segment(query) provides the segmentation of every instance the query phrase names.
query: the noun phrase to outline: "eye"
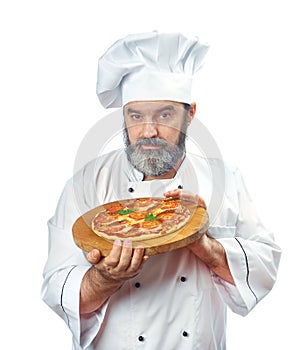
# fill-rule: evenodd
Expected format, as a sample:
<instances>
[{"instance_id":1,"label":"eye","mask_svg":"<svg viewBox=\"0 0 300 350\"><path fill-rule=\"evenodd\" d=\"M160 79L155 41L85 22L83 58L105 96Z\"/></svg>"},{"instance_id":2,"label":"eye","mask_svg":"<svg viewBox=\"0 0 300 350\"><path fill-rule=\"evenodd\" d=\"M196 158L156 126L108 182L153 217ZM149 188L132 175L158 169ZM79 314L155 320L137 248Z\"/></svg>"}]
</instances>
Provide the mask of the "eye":
<instances>
[{"instance_id":1,"label":"eye","mask_svg":"<svg viewBox=\"0 0 300 350\"><path fill-rule=\"evenodd\" d=\"M171 121L174 116L174 112L173 114L172 111L163 111L165 112L161 112L159 115L159 119L162 120L166 121L164 122L168 121Z\"/></svg>"},{"instance_id":2,"label":"eye","mask_svg":"<svg viewBox=\"0 0 300 350\"><path fill-rule=\"evenodd\" d=\"M160 113L160 118L164 119L171 116L170 115L170 114L166 112L161 114Z\"/></svg>"},{"instance_id":3,"label":"eye","mask_svg":"<svg viewBox=\"0 0 300 350\"><path fill-rule=\"evenodd\" d=\"M139 114L131 114L130 117L132 120L136 120L136 121L141 119L141 115Z\"/></svg>"}]
</instances>

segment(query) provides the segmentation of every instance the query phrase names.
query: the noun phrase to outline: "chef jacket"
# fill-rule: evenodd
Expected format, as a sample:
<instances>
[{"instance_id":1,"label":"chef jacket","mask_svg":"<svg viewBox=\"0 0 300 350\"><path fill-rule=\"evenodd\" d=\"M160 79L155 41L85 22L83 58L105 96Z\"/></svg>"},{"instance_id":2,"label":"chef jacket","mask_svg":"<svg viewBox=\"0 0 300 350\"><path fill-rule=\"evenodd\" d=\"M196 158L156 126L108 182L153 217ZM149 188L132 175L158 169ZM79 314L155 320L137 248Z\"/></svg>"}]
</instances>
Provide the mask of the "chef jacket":
<instances>
[{"instance_id":1,"label":"chef jacket","mask_svg":"<svg viewBox=\"0 0 300 350\"><path fill-rule=\"evenodd\" d=\"M227 306L235 313L246 315L272 288L275 281L281 253L280 249L274 242L273 234L265 229L258 217L238 169L217 159L208 159L191 153L186 156L173 179L165 180L142 181L144 176L133 168L128 161L124 150L117 150L90 162L67 182L60 199L54 216L49 221L49 255L44 271L44 281L42 289L42 296L45 302L60 316L64 319L73 335L73 349L133 350L137 349L152 350L156 349L171 350L220 350L226 348L226 318ZM229 266L235 285L226 282L216 275L187 248L183 248L150 257L140 273L135 277L125 282L123 286L111 296L99 310L82 316L79 315L80 286L83 276L91 266L85 257L85 253L75 245L72 236L72 226L76 219L85 212L103 203L129 198L162 196L165 191L180 188L199 195L207 202L210 223L208 234L220 242L225 250Z\"/></svg>"}]
</instances>

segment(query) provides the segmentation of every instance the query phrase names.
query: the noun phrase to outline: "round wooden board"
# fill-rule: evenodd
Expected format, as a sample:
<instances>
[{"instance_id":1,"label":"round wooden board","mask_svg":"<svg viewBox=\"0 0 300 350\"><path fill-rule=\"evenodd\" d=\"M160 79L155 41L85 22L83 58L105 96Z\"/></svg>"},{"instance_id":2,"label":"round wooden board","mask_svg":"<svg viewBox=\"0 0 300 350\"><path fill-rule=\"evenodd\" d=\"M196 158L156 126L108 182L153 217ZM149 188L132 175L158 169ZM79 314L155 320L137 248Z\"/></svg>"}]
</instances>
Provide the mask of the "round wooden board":
<instances>
[{"instance_id":1,"label":"round wooden board","mask_svg":"<svg viewBox=\"0 0 300 350\"><path fill-rule=\"evenodd\" d=\"M149 256L170 251L176 249L181 248L193 242L201 237L208 229L209 224L208 215L205 209L198 206L194 203L186 201L180 201L184 206L188 207L191 213L191 217L184 227L168 235L167 235L146 240L140 240L133 243L133 247L142 246L145 248L145 254ZM107 256L112 248L113 242L105 239L97 235L91 228L91 221L100 210L104 206L112 205L117 202L108 203L90 210L77 219L73 226L73 238L78 247L87 252L91 251L93 249L97 249L101 252L102 256Z\"/></svg>"}]
</instances>

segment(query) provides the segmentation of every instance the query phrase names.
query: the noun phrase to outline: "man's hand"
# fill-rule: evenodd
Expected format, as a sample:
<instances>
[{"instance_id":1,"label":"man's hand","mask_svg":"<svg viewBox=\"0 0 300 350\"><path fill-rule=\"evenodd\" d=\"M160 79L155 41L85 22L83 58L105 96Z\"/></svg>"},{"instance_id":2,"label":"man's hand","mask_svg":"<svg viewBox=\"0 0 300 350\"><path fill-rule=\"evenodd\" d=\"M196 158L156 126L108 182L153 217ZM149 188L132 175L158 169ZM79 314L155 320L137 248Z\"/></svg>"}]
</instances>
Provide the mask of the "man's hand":
<instances>
[{"instance_id":1,"label":"man's hand","mask_svg":"<svg viewBox=\"0 0 300 350\"><path fill-rule=\"evenodd\" d=\"M176 190L172 190L165 193L165 197L169 198L171 197L175 199L180 199L188 201L195 203L199 206L205 208L203 209L207 209L205 201L198 195L196 193L196 195L186 191L184 191L180 189L174 189Z\"/></svg>"},{"instance_id":2,"label":"man's hand","mask_svg":"<svg viewBox=\"0 0 300 350\"><path fill-rule=\"evenodd\" d=\"M234 281L229 268L225 251L221 244L216 240L204 233L198 240L191 244L186 247L191 251L217 275L229 283L234 284ZM195 195L189 192L178 189L166 192L165 195L167 197L178 198L183 200L190 201L195 203L199 206L207 209L205 202L199 195Z\"/></svg>"},{"instance_id":3,"label":"man's hand","mask_svg":"<svg viewBox=\"0 0 300 350\"><path fill-rule=\"evenodd\" d=\"M137 275L140 271L144 263L148 258L148 256L144 256L144 247L138 247L133 250L131 240L127 239L123 242L123 246L121 240L116 240L110 253L107 257L101 259L101 253L95 249L87 255L87 259L98 271L101 276L108 281L117 282L124 281L133 277Z\"/></svg>"},{"instance_id":4,"label":"man's hand","mask_svg":"<svg viewBox=\"0 0 300 350\"><path fill-rule=\"evenodd\" d=\"M125 240L122 246L121 240L116 240L110 253L107 257L103 258L98 250L95 249L87 254L87 260L93 265L87 272L83 278L80 291L80 313L83 314L93 312L103 305L106 300L122 286L125 281L137 275L141 270L144 263L148 260L148 256L144 256L144 248L140 247L133 249L131 240Z\"/></svg>"},{"instance_id":5,"label":"man's hand","mask_svg":"<svg viewBox=\"0 0 300 350\"><path fill-rule=\"evenodd\" d=\"M232 284L235 284L229 268L225 251L222 245L218 241L204 233L198 240L191 244L186 247L191 251L203 262L210 268L213 272L224 280Z\"/></svg>"}]
</instances>

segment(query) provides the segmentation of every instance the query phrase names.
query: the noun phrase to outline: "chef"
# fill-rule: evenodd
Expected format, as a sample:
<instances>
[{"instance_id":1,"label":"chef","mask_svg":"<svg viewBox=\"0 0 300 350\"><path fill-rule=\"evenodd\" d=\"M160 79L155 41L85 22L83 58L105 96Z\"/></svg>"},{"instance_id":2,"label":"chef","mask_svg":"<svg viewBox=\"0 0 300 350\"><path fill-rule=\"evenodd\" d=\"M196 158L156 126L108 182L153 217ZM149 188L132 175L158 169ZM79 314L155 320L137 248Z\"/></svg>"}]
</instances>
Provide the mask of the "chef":
<instances>
[{"instance_id":1,"label":"chef","mask_svg":"<svg viewBox=\"0 0 300 350\"><path fill-rule=\"evenodd\" d=\"M72 333L74 349L113 349L214 350L226 349L226 318L227 308L243 316L247 315L272 288L275 282L281 251L274 241L273 234L264 227L259 218L238 169L217 158L189 153L186 146L186 134L195 124L196 105L191 98L192 80L200 68L208 47L195 38L188 38L178 33L164 33L152 32L127 36L113 44L99 60L97 91L100 101L105 108L120 108L123 114L125 148L102 155L87 164L66 183L54 215L49 221L49 255L45 266L42 298L66 323ZM188 199L207 209L210 222L209 230L195 242L183 248L148 257L141 245L133 249L131 240L116 240L108 256L103 258L96 248L87 254L75 245L72 235L72 226L77 218L87 211L101 204L121 199L160 196Z\"/></svg>"}]
</instances>

